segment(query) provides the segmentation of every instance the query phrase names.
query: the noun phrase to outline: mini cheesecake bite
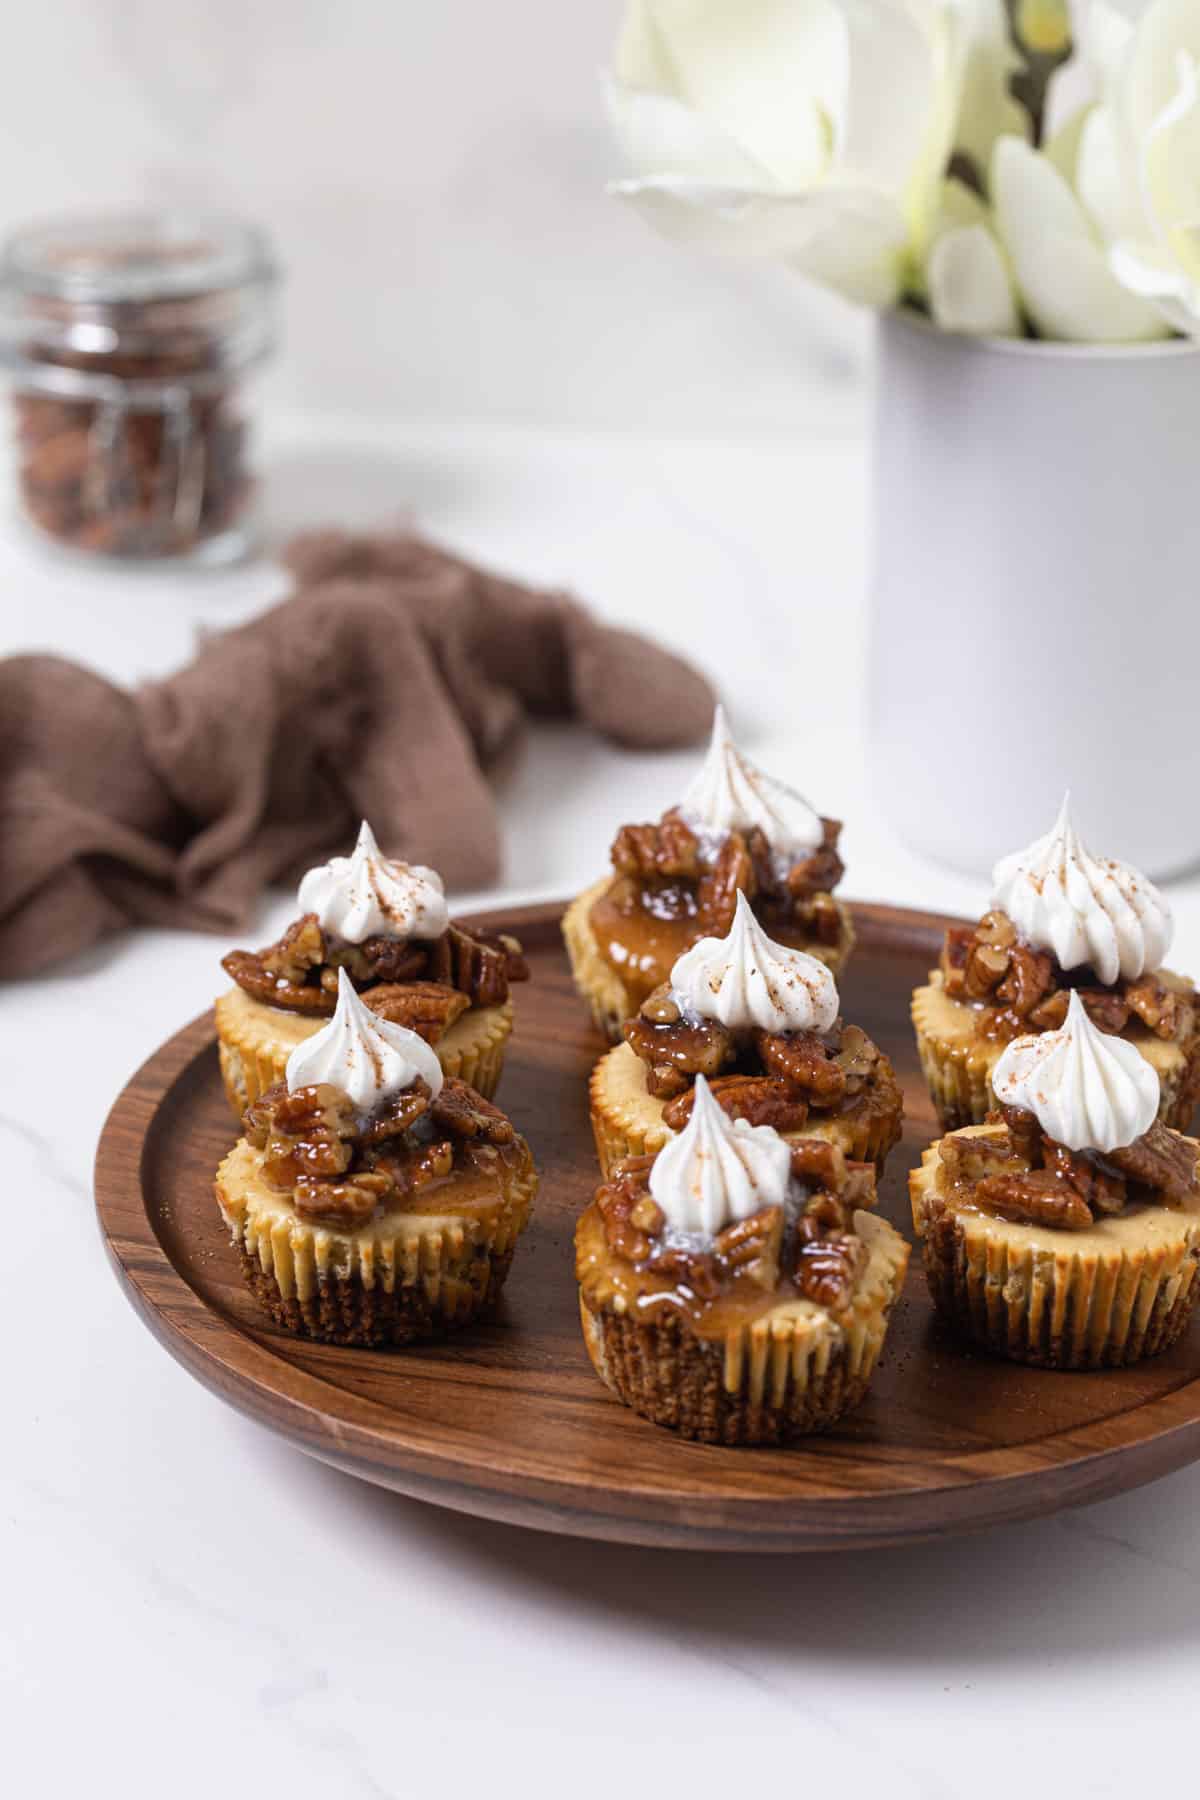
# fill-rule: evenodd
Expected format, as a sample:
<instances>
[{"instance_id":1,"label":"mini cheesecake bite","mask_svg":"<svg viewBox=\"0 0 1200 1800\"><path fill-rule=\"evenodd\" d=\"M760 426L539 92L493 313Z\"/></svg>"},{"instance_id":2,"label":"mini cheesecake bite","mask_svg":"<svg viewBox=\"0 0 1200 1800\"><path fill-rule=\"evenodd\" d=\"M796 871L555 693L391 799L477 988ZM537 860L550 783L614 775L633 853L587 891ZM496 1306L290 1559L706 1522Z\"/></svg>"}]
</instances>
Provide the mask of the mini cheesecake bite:
<instances>
[{"instance_id":1,"label":"mini cheesecake bite","mask_svg":"<svg viewBox=\"0 0 1200 1800\"><path fill-rule=\"evenodd\" d=\"M610 851L614 872L578 896L564 915L563 930L575 980L599 1028L615 1043L622 1025L667 978L680 955L700 938L727 933L733 922L737 894L744 893L761 923L779 943L810 952L836 971L844 965L854 941L849 911L832 893L844 871L838 851L840 823L819 816L799 794L756 767L734 745L722 709L718 706L706 760L680 802L656 823L624 825Z\"/></svg>"},{"instance_id":2,"label":"mini cheesecake bite","mask_svg":"<svg viewBox=\"0 0 1200 1800\"><path fill-rule=\"evenodd\" d=\"M276 1324L296 1335L346 1345L391 1347L470 1324L491 1306L503 1285L518 1238L528 1220L538 1181L529 1148L504 1114L461 1080L445 1076L434 1050L418 1034L371 1013L341 968L335 1015L290 1055L284 1080L268 1089L245 1110L244 1135L216 1172L216 1197L252 1293Z\"/></svg>"},{"instance_id":3,"label":"mini cheesecake bite","mask_svg":"<svg viewBox=\"0 0 1200 1800\"><path fill-rule=\"evenodd\" d=\"M731 1445L778 1443L828 1427L862 1400L882 1346L892 1306L902 1287L909 1251L899 1233L868 1210L875 1202L874 1169L848 1160L824 1138L786 1142L774 1129L727 1118L700 1075L688 1126L656 1155L630 1158L614 1166L576 1226L576 1262L583 1336L597 1374L627 1407L684 1437Z\"/></svg>"},{"instance_id":4,"label":"mini cheesecake bite","mask_svg":"<svg viewBox=\"0 0 1200 1800\"><path fill-rule=\"evenodd\" d=\"M959 1129L933 1144L909 1179L913 1216L933 1303L945 1320L975 1343L1014 1360L1068 1370L1128 1364L1165 1350L1185 1331L1200 1292L1200 1145L1161 1122L1158 1075L1134 1045L1095 1026L1079 992L1071 992L1062 1029L1016 1039L1006 1047L992 1075L999 1104L983 1125Z\"/></svg>"},{"instance_id":5,"label":"mini cheesecake bite","mask_svg":"<svg viewBox=\"0 0 1200 1800\"><path fill-rule=\"evenodd\" d=\"M1007 1044L1020 1035L1054 1031L1064 1026L1071 996L1077 992L1096 1028L1133 1046L1152 1067L1159 1081L1161 1119L1180 1130L1190 1123L1200 1088L1200 1017L1192 981L1163 967L1174 927L1168 902L1155 886L1130 865L1093 856L1080 840L1065 799L1054 828L1031 845L995 865L990 909L977 924L948 930L938 968L913 995L912 1015L921 1062L941 1124L949 1129L983 1121L994 1103L992 1074Z\"/></svg>"},{"instance_id":6,"label":"mini cheesecake bite","mask_svg":"<svg viewBox=\"0 0 1200 1800\"><path fill-rule=\"evenodd\" d=\"M301 913L277 943L257 952L234 950L222 960L235 985L217 1000L215 1009L222 1077L230 1103L237 1114L283 1077L290 1054L320 1029L335 1010L340 975L344 970L368 1007L381 1018L410 1028L435 1048L444 1072L467 1082L487 1098L496 1091L513 1022L510 983L527 978L528 971L516 938L472 933L450 920L441 879L434 870L384 857L364 820L353 853L307 871L297 891Z\"/></svg>"},{"instance_id":7,"label":"mini cheesecake bite","mask_svg":"<svg viewBox=\"0 0 1200 1800\"><path fill-rule=\"evenodd\" d=\"M729 1117L775 1128L786 1137L826 1138L852 1160L872 1162L879 1172L902 1131L903 1099L890 1062L863 1031L842 1021L837 986L828 966L806 953L771 940L757 919L746 896L738 892L733 923L725 937L703 937L675 962L667 982L653 992L623 1027L625 1042L599 1060L590 1079L590 1110L600 1164L606 1176L624 1156L656 1153L690 1119L698 1077L708 1079L713 1097Z\"/></svg>"}]
</instances>

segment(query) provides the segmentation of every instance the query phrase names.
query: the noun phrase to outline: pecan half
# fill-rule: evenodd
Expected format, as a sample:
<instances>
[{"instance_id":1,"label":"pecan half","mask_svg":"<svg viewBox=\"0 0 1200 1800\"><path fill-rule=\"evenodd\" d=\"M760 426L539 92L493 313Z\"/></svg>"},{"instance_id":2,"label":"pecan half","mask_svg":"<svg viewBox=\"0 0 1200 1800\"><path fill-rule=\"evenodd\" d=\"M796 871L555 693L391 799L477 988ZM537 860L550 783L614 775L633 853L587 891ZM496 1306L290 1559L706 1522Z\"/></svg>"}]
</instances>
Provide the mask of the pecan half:
<instances>
[{"instance_id":1,"label":"pecan half","mask_svg":"<svg viewBox=\"0 0 1200 1800\"><path fill-rule=\"evenodd\" d=\"M1145 1134L1131 1145L1108 1153L1107 1160L1116 1166L1127 1178L1176 1200L1184 1200L1194 1193L1197 1183L1197 1160L1195 1144L1156 1120Z\"/></svg>"},{"instance_id":2,"label":"pecan half","mask_svg":"<svg viewBox=\"0 0 1200 1800\"><path fill-rule=\"evenodd\" d=\"M803 1138L791 1143L791 1170L794 1179L810 1188L824 1188L836 1193L840 1191L846 1179L847 1163L840 1146L821 1138Z\"/></svg>"},{"instance_id":3,"label":"pecan half","mask_svg":"<svg viewBox=\"0 0 1200 1800\"><path fill-rule=\"evenodd\" d=\"M268 1138L263 1153L263 1175L272 1185L284 1189L291 1188L303 1177L322 1178L338 1176L348 1170L353 1159L356 1130L355 1108L343 1091L329 1084L313 1084L289 1093L281 1086L273 1103Z\"/></svg>"},{"instance_id":4,"label":"pecan half","mask_svg":"<svg viewBox=\"0 0 1200 1800\"><path fill-rule=\"evenodd\" d=\"M724 1270L764 1289L772 1289L778 1280L783 1228L783 1208L776 1205L761 1208L753 1214L724 1228L714 1239L714 1254Z\"/></svg>"},{"instance_id":5,"label":"pecan half","mask_svg":"<svg viewBox=\"0 0 1200 1800\"><path fill-rule=\"evenodd\" d=\"M770 1125L780 1132L797 1130L807 1122L808 1107L787 1082L768 1076L732 1075L715 1079L711 1084L711 1093L728 1117L745 1119L753 1125ZM694 1087L667 1102L663 1112L663 1120L673 1132L682 1130L690 1119L694 1098Z\"/></svg>"},{"instance_id":6,"label":"pecan half","mask_svg":"<svg viewBox=\"0 0 1200 1800\"><path fill-rule=\"evenodd\" d=\"M386 983L369 989L361 995L365 1005L379 1017L413 1030L431 1045L436 1044L448 1029L471 1005L467 995L455 989L436 982L416 981L405 983Z\"/></svg>"},{"instance_id":7,"label":"pecan half","mask_svg":"<svg viewBox=\"0 0 1200 1800\"><path fill-rule=\"evenodd\" d=\"M740 832L731 831L723 842L715 862L702 876L697 890L697 916L707 934L724 937L731 928L735 917L738 891L744 892L748 900L753 900L756 891L754 868L745 839Z\"/></svg>"},{"instance_id":8,"label":"pecan half","mask_svg":"<svg viewBox=\"0 0 1200 1800\"><path fill-rule=\"evenodd\" d=\"M222 958L222 966L240 988L263 1003L294 1011L316 1014L332 1014L335 998L321 986L317 973L326 956L324 939L314 914L306 914L292 924L277 943L260 952L233 950Z\"/></svg>"},{"instance_id":9,"label":"pecan half","mask_svg":"<svg viewBox=\"0 0 1200 1800\"><path fill-rule=\"evenodd\" d=\"M848 1301L867 1256L866 1244L851 1234L835 1233L812 1242L800 1241L793 1279L803 1297L826 1308L837 1309Z\"/></svg>"},{"instance_id":10,"label":"pecan half","mask_svg":"<svg viewBox=\"0 0 1200 1800\"><path fill-rule=\"evenodd\" d=\"M827 1109L837 1105L845 1096L847 1081L845 1072L832 1057L826 1047L813 1032L777 1034L756 1031L753 1042L766 1072L789 1083L814 1107Z\"/></svg>"},{"instance_id":11,"label":"pecan half","mask_svg":"<svg viewBox=\"0 0 1200 1800\"><path fill-rule=\"evenodd\" d=\"M429 947L425 978L464 992L473 1003L482 1006L502 1004L508 997L508 953L494 944L474 936L452 922L445 933Z\"/></svg>"},{"instance_id":12,"label":"pecan half","mask_svg":"<svg viewBox=\"0 0 1200 1800\"><path fill-rule=\"evenodd\" d=\"M1126 1181L1119 1171L1109 1166L1098 1155L1075 1151L1044 1137L1042 1149L1045 1168L1072 1187L1093 1213L1116 1214L1123 1210L1127 1197Z\"/></svg>"},{"instance_id":13,"label":"pecan half","mask_svg":"<svg viewBox=\"0 0 1200 1800\"><path fill-rule=\"evenodd\" d=\"M1184 1014L1185 1002L1178 991L1169 988L1154 974L1126 986L1124 990L1124 999L1129 1007L1152 1032L1164 1039L1171 1039L1179 1035Z\"/></svg>"},{"instance_id":14,"label":"pecan half","mask_svg":"<svg viewBox=\"0 0 1200 1800\"><path fill-rule=\"evenodd\" d=\"M701 875L701 841L677 812L672 809L656 824L636 824L622 827L612 845L611 861L619 874L646 879L680 878L694 880Z\"/></svg>"},{"instance_id":15,"label":"pecan half","mask_svg":"<svg viewBox=\"0 0 1200 1800\"><path fill-rule=\"evenodd\" d=\"M406 1134L420 1117L428 1111L430 1106L430 1090L425 1081L417 1077L409 1088L395 1095L360 1125L360 1141L365 1146L375 1145Z\"/></svg>"},{"instance_id":16,"label":"pecan half","mask_svg":"<svg viewBox=\"0 0 1200 1800\"><path fill-rule=\"evenodd\" d=\"M1014 1222L1036 1224L1064 1230L1084 1230L1093 1224L1091 1208L1078 1192L1050 1170L1037 1169L983 1177L974 1187L974 1198L980 1206Z\"/></svg>"},{"instance_id":17,"label":"pecan half","mask_svg":"<svg viewBox=\"0 0 1200 1800\"><path fill-rule=\"evenodd\" d=\"M352 1229L369 1221L392 1191L392 1181L384 1171L364 1170L340 1179L321 1179L311 1175L303 1175L296 1181L292 1196L294 1208L300 1217L337 1228Z\"/></svg>"},{"instance_id":18,"label":"pecan half","mask_svg":"<svg viewBox=\"0 0 1200 1800\"><path fill-rule=\"evenodd\" d=\"M336 995L337 985L336 972L338 966L345 966L355 984L408 982L419 978L424 972L428 958L428 946L422 943L381 936L367 938L361 945L339 944L329 946L327 956L328 968L323 972L322 981Z\"/></svg>"},{"instance_id":19,"label":"pecan half","mask_svg":"<svg viewBox=\"0 0 1200 1800\"><path fill-rule=\"evenodd\" d=\"M516 1134L512 1124L505 1114L462 1081L449 1077L433 1101L430 1110L434 1124L457 1139L480 1139L495 1146L513 1143Z\"/></svg>"},{"instance_id":20,"label":"pecan half","mask_svg":"<svg viewBox=\"0 0 1200 1800\"><path fill-rule=\"evenodd\" d=\"M623 1029L627 1043L656 1076L661 1071L689 1078L701 1073L711 1078L736 1055L734 1041L729 1030L716 1020L654 1024L643 1012L626 1022ZM667 1088L678 1094L686 1082L673 1086L661 1081L648 1083L651 1092L663 1097Z\"/></svg>"}]
</instances>

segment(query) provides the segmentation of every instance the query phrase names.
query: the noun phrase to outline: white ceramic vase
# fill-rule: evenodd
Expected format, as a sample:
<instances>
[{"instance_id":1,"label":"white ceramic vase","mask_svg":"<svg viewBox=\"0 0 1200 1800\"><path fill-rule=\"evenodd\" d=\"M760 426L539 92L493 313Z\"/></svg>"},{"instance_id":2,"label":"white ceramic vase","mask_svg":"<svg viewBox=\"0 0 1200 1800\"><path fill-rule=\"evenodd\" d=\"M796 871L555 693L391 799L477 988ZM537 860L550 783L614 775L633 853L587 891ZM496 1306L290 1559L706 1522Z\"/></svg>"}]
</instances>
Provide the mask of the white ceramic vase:
<instances>
[{"instance_id":1,"label":"white ceramic vase","mask_svg":"<svg viewBox=\"0 0 1200 1800\"><path fill-rule=\"evenodd\" d=\"M872 626L869 707L874 780L895 829L910 847L971 873L986 875L995 859L1049 828L1068 785L1079 825L1095 852L1127 859L1158 876L1200 861L1200 349L1183 340L1126 348L967 338L941 333L914 315L893 313L880 320L874 448Z\"/></svg>"}]
</instances>

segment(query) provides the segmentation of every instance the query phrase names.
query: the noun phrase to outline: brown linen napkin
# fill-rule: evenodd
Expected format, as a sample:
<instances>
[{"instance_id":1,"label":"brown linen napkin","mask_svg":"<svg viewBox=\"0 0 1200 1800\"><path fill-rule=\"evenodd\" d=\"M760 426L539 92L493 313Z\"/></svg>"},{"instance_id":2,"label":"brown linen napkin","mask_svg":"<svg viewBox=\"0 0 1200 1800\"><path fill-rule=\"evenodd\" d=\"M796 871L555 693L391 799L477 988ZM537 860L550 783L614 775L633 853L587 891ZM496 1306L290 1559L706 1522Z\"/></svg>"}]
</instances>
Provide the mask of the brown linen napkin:
<instances>
[{"instance_id":1,"label":"brown linen napkin","mask_svg":"<svg viewBox=\"0 0 1200 1800\"><path fill-rule=\"evenodd\" d=\"M297 592L251 623L207 640L182 672L129 694L63 658L25 655L0 661L0 978L34 973L131 922L232 932L261 888L347 847L364 815L389 854L437 866L450 887L482 886L496 877L501 859L498 820L485 772L517 742L525 715L577 718L626 747L677 748L700 740L709 728L714 697L708 682L685 662L635 634L603 626L567 595L530 589L475 567L413 535L358 537L324 531L295 539L284 556L297 581Z\"/></svg>"}]
</instances>

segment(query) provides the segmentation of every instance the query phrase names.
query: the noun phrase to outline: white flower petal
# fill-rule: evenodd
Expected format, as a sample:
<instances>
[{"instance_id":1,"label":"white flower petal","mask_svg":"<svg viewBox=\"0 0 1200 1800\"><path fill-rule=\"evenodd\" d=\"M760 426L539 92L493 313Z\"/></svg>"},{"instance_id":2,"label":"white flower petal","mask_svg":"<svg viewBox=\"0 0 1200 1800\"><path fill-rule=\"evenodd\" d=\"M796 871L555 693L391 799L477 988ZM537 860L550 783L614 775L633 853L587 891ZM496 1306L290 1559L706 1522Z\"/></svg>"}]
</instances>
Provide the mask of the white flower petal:
<instances>
[{"instance_id":1,"label":"white flower petal","mask_svg":"<svg viewBox=\"0 0 1200 1800\"><path fill-rule=\"evenodd\" d=\"M927 282L930 310L935 322L945 330L978 335L1013 336L1021 333L1021 322L1007 265L995 238L985 225L976 224L948 230L938 238L928 259Z\"/></svg>"},{"instance_id":2,"label":"white flower petal","mask_svg":"<svg viewBox=\"0 0 1200 1800\"><path fill-rule=\"evenodd\" d=\"M1142 242L1125 242L1113 243L1109 252L1109 265L1118 281L1131 292L1153 301L1165 320L1178 332L1200 337L1200 286L1187 276L1170 250Z\"/></svg>"},{"instance_id":3,"label":"white flower petal","mask_svg":"<svg viewBox=\"0 0 1200 1800\"><path fill-rule=\"evenodd\" d=\"M814 194L753 193L669 176L647 181L617 182L609 190L628 200L665 236L723 254L785 262L807 275L864 304L880 306L891 304L898 296L905 231L898 208L884 197L826 186Z\"/></svg>"},{"instance_id":4,"label":"white flower petal","mask_svg":"<svg viewBox=\"0 0 1200 1800\"><path fill-rule=\"evenodd\" d=\"M1188 50L1194 58L1200 58L1200 9L1194 0L1155 0L1139 21L1127 58L1117 79L1117 94L1124 121L1138 144L1143 143L1179 92L1179 52Z\"/></svg>"},{"instance_id":5,"label":"white flower petal","mask_svg":"<svg viewBox=\"0 0 1200 1800\"><path fill-rule=\"evenodd\" d=\"M1085 107L1066 121L1057 131L1047 137L1042 152L1072 189L1076 188L1080 144L1085 126L1092 110L1089 106Z\"/></svg>"},{"instance_id":6,"label":"white flower petal","mask_svg":"<svg viewBox=\"0 0 1200 1800\"><path fill-rule=\"evenodd\" d=\"M1009 255L1023 306L1041 335L1078 342L1132 342L1163 336L1166 328L1161 316L1141 299L1125 290L1112 275L1081 206L1053 164L1017 138L1002 138L993 155L991 188L1000 238Z\"/></svg>"},{"instance_id":7,"label":"white flower petal","mask_svg":"<svg viewBox=\"0 0 1200 1800\"><path fill-rule=\"evenodd\" d=\"M614 71L617 81L628 88L680 99L673 65L655 20L652 0L628 0L614 56Z\"/></svg>"},{"instance_id":8,"label":"white flower petal","mask_svg":"<svg viewBox=\"0 0 1200 1800\"><path fill-rule=\"evenodd\" d=\"M840 7L831 0L738 0L738 4L714 4L712 0L642 0L642 9L653 26L660 56L670 68L671 92L696 111L705 114L768 170L778 184L791 188L809 186L825 172L836 127L835 110L840 107L849 80L846 27ZM814 110L826 123L817 156L807 120ZM623 66L617 72L629 80Z\"/></svg>"},{"instance_id":9,"label":"white flower petal","mask_svg":"<svg viewBox=\"0 0 1200 1800\"><path fill-rule=\"evenodd\" d=\"M935 99L935 67L930 40L916 15L888 0L841 0L848 38L849 68L848 90L836 137L836 158L840 177L849 182L860 182L884 191L896 191L919 156Z\"/></svg>"},{"instance_id":10,"label":"white flower petal","mask_svg":"<svg viewBox=\"0 0 1200 1800\"><path fill-rule=\"evenodd\" d=\"M1074 178L1079 198L1091 219L1105 240L1140 235L1143 228L1143 210L1135 182L1131 179L1128 161L1122 155L1116 118L1108 107L1096 107L1085 116L1079 136Z\"/></svg>"},{"instance_id":11,"label":"white flower petal","mask_svg":"<svg viewBox=\"0 0 1200 1800\"><path fill-rule=\"evenodd\" d=\"M636 91L609 77L604 86L613 131L630 168L637 177L652 177L666 171L731 186L765 189L774 186L768 173L710 120L672 97Z\"/></svg>"}]
</instances>

